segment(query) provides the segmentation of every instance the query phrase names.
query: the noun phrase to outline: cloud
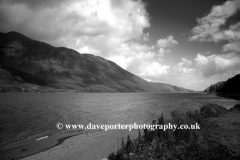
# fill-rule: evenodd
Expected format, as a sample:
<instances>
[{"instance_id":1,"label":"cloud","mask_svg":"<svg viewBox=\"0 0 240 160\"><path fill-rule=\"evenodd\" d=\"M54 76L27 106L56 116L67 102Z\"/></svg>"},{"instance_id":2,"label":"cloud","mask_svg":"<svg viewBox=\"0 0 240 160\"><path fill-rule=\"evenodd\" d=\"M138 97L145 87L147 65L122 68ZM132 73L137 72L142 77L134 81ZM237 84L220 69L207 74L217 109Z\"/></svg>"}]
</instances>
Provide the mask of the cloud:
<instances>
[{"instance_id":1,"label":"cloud","mask_svg":"<svg viewBox=\"0 0 240 160\"><path fill-rule=\"evenodd\" d=\"M166 53L170 53L172 51L169 49L159 48L158 53L159 57L164 57Z\"/></svg>"},{"instance_id":2,"label":"cloud","mask_svg":"<svg viewBox=\"0 0 240 160\"><path fill-rule=\"evenodd\" d=\"M223 46L223 51L226 52L230 51L235 52L240 52L240 42L236 42L234 43L230 43Z\"/></svg>"},{"instance_id":3,"label":"cloud","mask_svg":"<svg viewBox=\"0 0 240 160\"><path fill-rule=\"evenodd\" d=\"M142 66L141 68L142 70L139 74L140 76L145 77L151 77L160 76L164 74L167 74L170 67L165 65L162 65L156 62L151 62L153 63L146 64L146 66Z\"/></svg>"},{"instance_id":4,"label":"cloud","mask_svg":"<svg viewBox=\"0 0 240 160\"><path fill-rule=\"evenodd\" d=\"M115 48L129 40L141 38L143 35L147 41L148 35L143 33L144 29L150 26L148 14L145 8L145 4L141 1L123 0L121 2L106 0L89 0L75 1L77 0L59 1L54 0L46 1L32 1L22 0L18 1L12 0L1 1L0 11L1 15L0 25L1 31L5 32L13 30L18 31L30 37L44 41L45 41L54 45L69 47L81 51L81 49L86 48L86 46L92 50L96 50L104 56L110 54L113 48ZM33 10L32 7L35 7L39 9ZM50 7L40 7L43 6L52 6Z\"/></svg>"},{"instance_id":5,"label":"cloud","mask_svg":"<svg viewBox=\"0 0 240 160\"><path fill-rule=\"evenodd\" d=\"M199 69L197 70L201 70L204 77L207 78L217 74L219 75L224 74L228 74L233 75L239 72L240 68L240 57L234 53L228 53L230 54L216 55L214 54L209 56L205 56L200 54L197 55L195 59L196 67Z\"/></svg>"},{"instance_id":6,"label":"cloud","mask_svg":"<svg viewBox=\"0 0 240 160\"><path fill-rule=\"evenodd\" d=\"M240 53L240 24L239 20L240 6L240 0L229 0L224 3L220 5L213 6L210 12L206 16L197 19L198 25L191 30L192 34L189 38L190 41L196 41L203 42L205 41L210 42L214 42L216 43L222 41L228 41L228 43L223 46L223 53L219 54L206 55L198 53L193 63L194 68L195 66L195 71L206 79L209 79L216 76L228 78L235 75L239 73L240 69L240 56L237 54ZM233 18L238 18L237 21L230 20Z\"/></svg>"},{"instance_id":7,"label":"cloud","mask_svg":"<svg viewBox=\"0 0 240 160\"><path fill-rule=\"evenodd\" d=\"M174 39L172 35L168 36L168 37L164 39L160 39L158 40L156 45L160 48L165 48L174 46L178 44L178 42Z\"/></svg>"},{"instance_id":8,"label":"cloud","mask_svg":"<svg viewBox=\"0 0 240 160\"><path fill-rule=\"evenodd\" d=\"M160 77L163 75L168 73L168 68L169 70L170 66L164 65L161 64L162 61L161 56L153 51L154 47L153 46L151 47L146 45L142 45L137 43L132 42L121 46L118 51L121 53L116 55L109 59L115 62L120 66L125 69L133 73L146 79L150 79L156 77Z\"/></svg>"},{"instance_id":9,"label":"cloud","mask_svg":"<svg viewBox=\"0 0 240 160\"><path fill-rule=\"evenodd\" d=\"M236 28L239 27L239 23L230 25L227 29L221 29L222 26L226 25L227 19L229 18L238 12L240 8L240 0L236 0L230 1L230 0L225 2L225 3L221 5L213 6L210 13L204 17L200 18L197 19L198 25L191 30L192 34L190 38L188 39L191 41L201 41L199 42L205 41L214 42L218 42L222 40L235 41L239 41L240 39L240 33L239 28L237 31Z\"/></svg>"},{"instance_id":10,"label":"cloud","mask_svg":"<svg viewBox=\"0 0 240 160\"><path fill-rule=\"evenodd\" d=\"M185 58L181 58L181 62L178 63L178 66L183 67L184 66L188 67L192 65L192 61Z\"/></svg>"},{"instance_id":11,"label":"cloud","mask_svg":"<svg viewBox=\"0 0 240 160\"><path fill-rule=\"evenodd\" d=\"M185 58L181 58L181 62L179 62L177 66L178 66L178 70L181 72L186 73L190 73L196 70L192 68L191 68L193 64L193 62L192 61Z\"/></svg>"},{"instance_id":12,"label":"cloud","mask_svg":"<svg viewBox=\"0 0 240 160\"><path fill-rule=\"evenodd\" d=\"M150 33L143 33L143 34L142 38L144 42L149 41L150 41L149 34Z\"/></svg>"},{"instance_id":13,"label":"cloud","mask_svg":"<svg viewBox=\"0 0 240 160\"><path fill-rule=\"evenodd\" d=\"M195 58L191 59L184 58L182 57L180 62L175 66L171 66L171 67L168 71L167 75L162 77L162 81L180 86L182 86L186 88L190 88L198 90L203 90L211 85L220 81L223 81L235 75L240 73L240 57L238 54L232 53L225 54L219 55L214 54L210 55L206 55L198 53Z\"/></svg>"},{"instance_id":14,"label":"cloud","mask_svg":"<svg viewBox=\"0 0 240 160\"><path fill-rule=\"evenodd\" d=\"M159 39L157 42L156 46L159 47L158 53L160 57L165 57L163 56L167 53L170 53L171 51L169 48L174 46L178 44L178 42L174 39L172 35L168 36L167 38L163 39Z\"/></svg>"}]
</instances>

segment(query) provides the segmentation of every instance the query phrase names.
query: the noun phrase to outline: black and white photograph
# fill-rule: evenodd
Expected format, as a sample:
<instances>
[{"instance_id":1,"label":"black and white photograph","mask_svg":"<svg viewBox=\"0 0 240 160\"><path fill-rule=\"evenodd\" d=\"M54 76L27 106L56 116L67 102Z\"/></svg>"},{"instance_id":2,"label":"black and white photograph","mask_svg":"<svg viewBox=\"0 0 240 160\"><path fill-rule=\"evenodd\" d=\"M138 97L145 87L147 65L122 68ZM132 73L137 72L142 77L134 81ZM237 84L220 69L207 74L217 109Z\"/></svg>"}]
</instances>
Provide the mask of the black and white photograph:
<instances>
[{"instance_id":1,"label":"black and white photograph","mask_svg":"<svg viewBox=\"0 0 240 160\"><path fill-rule=\"evenodd\" d=\"M0 0L0 160L240 160L240 0Z\"/></svg>"}]
</instances>

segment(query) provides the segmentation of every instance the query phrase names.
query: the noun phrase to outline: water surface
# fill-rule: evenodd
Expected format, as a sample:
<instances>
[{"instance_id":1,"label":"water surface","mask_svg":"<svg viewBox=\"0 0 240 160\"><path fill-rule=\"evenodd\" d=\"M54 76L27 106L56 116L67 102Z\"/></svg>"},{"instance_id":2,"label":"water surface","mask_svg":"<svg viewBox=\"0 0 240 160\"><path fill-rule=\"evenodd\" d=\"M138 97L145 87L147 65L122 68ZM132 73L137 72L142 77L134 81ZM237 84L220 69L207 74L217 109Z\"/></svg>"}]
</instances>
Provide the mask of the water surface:
<instances>
[{"instance_id":1,"label":"water surface","mask_svg":"<svg viewBox=\"0 0 240 160\"><path fill-rule=\"evenodd\" d=\"M188 93L181 94L177 93L60 93L38 94L26 93L28 94L0 94L0 148L14 141L19 141L31 137L35 137L37 138L48 135L53 135L65 130L59 130L55 127L58 122L65 124L88 124L89 122L97 124L116 124L120 123L124 124L135 123L141 124L146 123L150 123L153 119L157 119L162 113L167 117L174 110L178 110L183 111L199 109L203 105L209 103L215 103L223 106L227 108L234 106L238 101L219 97L212 95L200 94L196 93L192 94Z\"/></svg>"}]
</instances>

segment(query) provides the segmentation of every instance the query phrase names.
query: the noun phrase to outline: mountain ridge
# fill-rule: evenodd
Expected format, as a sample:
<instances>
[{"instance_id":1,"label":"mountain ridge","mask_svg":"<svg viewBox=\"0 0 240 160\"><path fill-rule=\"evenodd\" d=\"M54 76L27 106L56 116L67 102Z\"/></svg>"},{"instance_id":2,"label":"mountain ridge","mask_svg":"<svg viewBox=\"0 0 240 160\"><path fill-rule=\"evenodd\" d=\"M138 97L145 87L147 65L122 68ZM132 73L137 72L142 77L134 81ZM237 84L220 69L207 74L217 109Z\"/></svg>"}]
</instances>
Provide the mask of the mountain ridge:
<instances>
[{"instance_id":1,"label":"mountain ridge","mask_svg":"<svg viewBox=\"0 0 240 160\"><path fill-rule=\"evenodd\" d=\"M10 92L14 89L14 92L38 92L61 91L88 92L179 92L193 92L193 91L183 88L162 83L151 83L125 70L113 62L100 57L89 54L83 54L71 49L63 47L54 47L46 43L31 39L17 32L10 32L6 33L0 33L0 92Z\"/></svg>"}]
</instances>

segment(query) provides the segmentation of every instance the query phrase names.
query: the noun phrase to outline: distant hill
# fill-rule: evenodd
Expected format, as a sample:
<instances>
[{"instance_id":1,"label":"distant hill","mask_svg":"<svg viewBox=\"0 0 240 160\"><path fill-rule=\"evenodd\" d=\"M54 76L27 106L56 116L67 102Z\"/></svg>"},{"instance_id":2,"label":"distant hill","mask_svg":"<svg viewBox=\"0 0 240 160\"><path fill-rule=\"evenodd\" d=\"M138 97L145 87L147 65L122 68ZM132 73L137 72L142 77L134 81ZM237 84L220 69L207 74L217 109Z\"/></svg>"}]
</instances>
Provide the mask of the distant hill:
<instances>
[{"instance_id":1,"label":"distant hill","mask_svg":"<svg viewBox=\"0 0 240 160\"><path fill-rule=\"evenodd\" d=\"M233 98L238 99L240 98L240 74L238 74L231 78L226 81L222 82L219 82L213 85L212 85L206 89L205 88L204 93L217 93L217 94L222 96L229 97Z\"/></svg>"},{"instance_id":2,"label":"distant hill","mask_svg":"<svg viewBox=\"0 0 240 160\"><path fill-rule=\"evenodd\" d=\"M17 32L11 32L7 33L0 33L0 92L34 92L65 91L88 92L193 92L190 90L162 83L151 83L125 70L113 62L100 57L89 54L81 54L74 50L63 47L54 47L48 44L31 39Z\"/></svg>"}]
</instances>

